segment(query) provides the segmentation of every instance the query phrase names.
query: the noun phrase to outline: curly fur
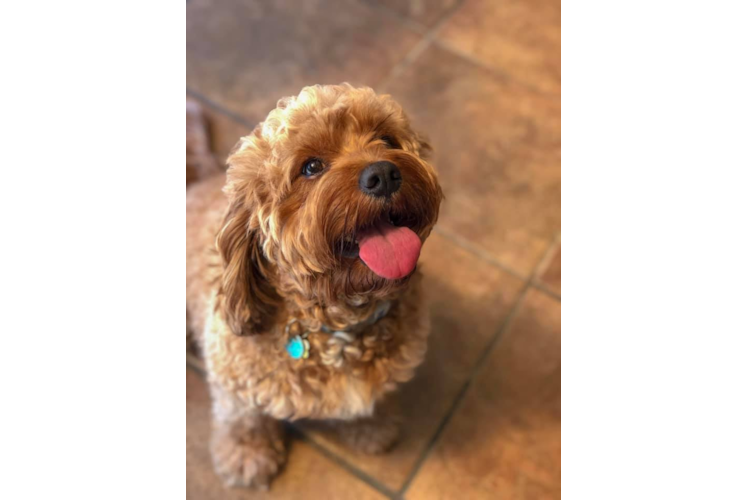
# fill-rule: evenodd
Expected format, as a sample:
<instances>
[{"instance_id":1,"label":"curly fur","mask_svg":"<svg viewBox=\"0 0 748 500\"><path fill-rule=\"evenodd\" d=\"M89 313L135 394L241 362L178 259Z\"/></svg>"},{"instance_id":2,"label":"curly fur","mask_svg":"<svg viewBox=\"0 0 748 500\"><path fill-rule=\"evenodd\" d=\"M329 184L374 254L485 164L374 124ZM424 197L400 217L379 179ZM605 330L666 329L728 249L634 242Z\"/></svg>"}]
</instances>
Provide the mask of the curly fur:
<instances>
[{"instance_id":1,"label":"curly fur","mask_svg":"<svg viewBox=\"0 0 748 500\"><path fill-rule=\"evenodd\" d=\"M426 160L431 147L413 131L401 107L388 96L378 96L370 89L346 85L305 87L297 97L285 98L249 136L242 138L230 157L228 174L204 180L190 187L187 194L187 322L204 353L212 395L214 423L213 453L216 469L228 484L266 486L284 460L280 427L272 421L305 418L347 420L343 439L368 451L381 451L390 445L397 433L393 423L396 419L374 413L375 404L399 384L410 379L425 355L428 328L417 271L399 281L380 278L357 258L345 258L341 252L346 238L389 213L425 241L436 222L442 194L433 168ZM383 160L394 162L402 173L403 185L389 200L364 195L357 184L361 170L371 163ZM367 319L382 301L392 301L390 312L372 326L343 337L326 334L321 328L344 329ZM309 333L310 358L293 360L284 349L292 327ZM300 175L303 163L310 157L322 158L327 166L322 174L311 179Z\"/></svg>"}]
</instances>

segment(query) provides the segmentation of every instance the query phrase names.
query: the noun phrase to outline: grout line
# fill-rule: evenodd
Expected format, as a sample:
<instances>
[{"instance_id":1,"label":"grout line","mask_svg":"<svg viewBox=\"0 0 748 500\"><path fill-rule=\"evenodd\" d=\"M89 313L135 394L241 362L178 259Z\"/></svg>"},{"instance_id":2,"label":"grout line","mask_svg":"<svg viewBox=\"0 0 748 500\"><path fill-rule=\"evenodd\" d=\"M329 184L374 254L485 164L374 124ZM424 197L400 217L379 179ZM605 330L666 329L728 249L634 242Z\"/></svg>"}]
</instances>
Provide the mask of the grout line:
<instances>
[{"instance_id":1,"label":"grout line","mask_svg":"<svg viewBox=\"0 0 748 500\"><path fill-rule=\"evenodd\" d=\"M541 279L541 273L545 272L545 268L554 254L552 250L541 263L532 278L532 286L549 296L561 302L748 302L748 296L734 295L715 295L711 296L687 295L680 296L676 295L580 295L565 295L549 288ZM555 237L556 246L560 245L560 232ZM555 252L556 247L552 248Z\"/></svg>"},{"instance_id":2,"label":"grout line","mask_svg":"<svg viewBox=\"0 0 748 500\"><path fill-rule=\"evenodd\" d=\"M557 292L551 289L541 281L534 281L531 285L539 291L543 293L560 302L561 302L561 295Z\"/></svg>"},{"instance_id":3,"label":"grout line","mask_svg":"<svg viewBox=\"0 0 748 500\"><path fill-rule=\"evenodd\" d=\"M309 445L321 454L355 477L386 496L391 499L396 499L396 493L380 483L375 479L348 462L337 454L324 446L291 422L285 421L280 421L285 424L291 435ZM193 371L204 380L206 379L206 372L200 359L196 356L188 352L187 355L187 368Z\"/></svg>"},{"instance_id":4,"label":"grout line","mask_svg":"<svg viewBox=\"0 0 748 500\"><path fill-rule=\"evenodd\" d=\"M454 5L453 5L446 10L444 12L434 25L434 29L437 31L443 27L453 15L456 11L460 9L465 2L465 0L457 0Z\"/></svg>"},{"instance_id":5,"label":"grout line","mask_svg":"<svg viewBox=\"0 0 748 500\"><path fill-rule=\"evenodd\" d=\"M471 253L475 256L521 280L527 280L528 276L517 271L503 263L489 252L478 246L461 236L443 228L436 225L432 231L446 238L458 246Z\"/></svg>"},{"instance_id":6,"label":"grout line","mask_svg":"<svg viewBox=\"0 0 748 500\"><path fill-rule=\"evenodd\" d=\"M506 332L511 326L533 284L533 280L538 272L539 265L545 261L555 248L560 237L560 233L552 240L540 261L535 267L530 277L526 279L525 283L509 313L494 336L489 342L484 351L471 370L467 378L446 414L441 420L437 429L413 467L398 493L402 497L410 486L435 447L439 439L454 415L460 408L475 379L482 370L493 351L500 342Z\"/></svg>"},{"instance_id":7,"label":"grout line","mask_svg":"<svg viewBox=\"0 0 748 500\"><path fill-rule=\"evenodd\" d=\"M190 369L204 379L206 378L206 372L204 368L199 364L194 362L190 360L190 355L188 354L186 365L187 369Z\"/></svg>"},{"instance_id":8,"label":"grout line","mask_svg":"<svg viewBox=\"0 0 748 500\"><path fill-rule=\"evenodd\" d=\"M555 254L555 251L561 242L561 231L557 232L539 261L535 266L527 283L528 288L534 285L534 281L536 281L542 271L540 266L546 266L551 260Z\"/></svg>"},{"instance_id":9,"label":"grout line","mask_svg":"<svg viewBox=\"0 0 748 500\"><path fill-rule=\"evenodd\" d=\"M555 255L555 251L561 245L561 234L560 231L554 234L549 247L535 266L533 274L531 275L531 279L535 280L539 280L541 276L546 270Z\"/></svg>"},{"instance_id":10,"label":"grout line","mask_svg":"<svg viewBox=\"0 0 748 500\"><path fill-rule=\"evenodd\" d=\"M376 87L376 93L380 94L383 93L386 88L393 83L395 79L401 75L405 69L415 61L421 53L423 53L430 44L432 40L426 35L412 48L400 62L396 63L385 78Z\"/></svg>"},{"instance_id":11,"label":"grout line","mask_svg":"<svg viewBox=\"0 0 748 500\"><path fill-rule=\"evenodd\" d=\"M375 9L389 17L396 20L405 27L418 34L424 35L429 31L428 27L395 10L390 8L387 6L380 3L376 0L361 0L361 3L371 8Z\"/></svg>"},{"instance_id":12,"label":"grout line","mask_svg":"<svg viewBox=\"0 0 748 500\"><path fill-rule=\"evenodd\" d=\"M532 286L560 300L560 297L537 280L540 265L550 258L560 235L555 238L544 256L529 277L525 276L504 264L488 252L455 234L437 227L434 231L479 258L519 279L525 280L525 284L514 305L494 336L489 342L485 351L477 361L437 429L398 492L394 492L297 428L291 425L294 434L341 468L392 500L401 500L435 446L453 416L461 406L475 378L484 366L492 352L512 323ZM395 64L387 75L376 87L379 94L390 85L433 43L437 46L486 71L493 76L505 81L515 83L535 93L545 96L551 95L513 78L499 69L485 63L471 54L465 52L437 38L437 34L464 1L458 1L455 5L448 9L430 29L377 3L364 2L365 4L378 10L395 19L408 29L422 37L400 62ZM186 93L221 114L246 127L253 129L256 124L250 124L246 119L216 103L199 93L188 88ZM188 353L187 365L203 377L205 372L199 361Z\"/></svg>"},{"instance_id":13,"label":"grout line","mask_svg":"<svg viewBox=\"0 0 748 500\"><path fill-rule=\"evenodd\" d=\"M373 477L367 474L324 446L291 422L286 421L282 421L290 432L291 435L309 445L318 452L353 476L392 500L397 500L397 494L382 484ZM204 381L206 378L206 372L200 359L188 352L186 367L199 375Z\"/></svg>"},{"instance_id":14,"label":"grout line","mask_svg":"<svg viewBox=\"0 0 748 500\"><path fill-rule=\"evenodd\" d=\"M463 384L444 417L441 420L437 429L413 467L410 473L401 487L399 494L404 495L435 447L439 439L453 416L461 406L472 384L473 380L484 364L495 346L511 324L525 298L530 287L528 280L525 284L511 310L494 336L489 342L483 353L471 370L466 381Z\"/></svg>"},{"instance_id":15,"label":"grout line","mask_svg":"<svg viewBox=\"0 0 748 500\"><path fill-rule=\"evenodd\" d=\"M436 36L438 32L458 8L462 5L463 1L458 1L451 7L445 11L437 22L430 28L424 31L425 28L409 19L405 20L399 13L395 13L384 6L379 6L379 9L388 11L406 27L424 36L406 55L399 63L395 64L388 74L376 87L376 93L382 93L398 77L402 74L405 69L410 65L427 49L430 44L436 40Z\"/></svg>"},{"instance_id":16,"label":"grout line","mask_svg":"<svg viewBox=\"0 0 748 500\"><path fill-rule=\"evenodd\" d=\"M542 97L560 97L559 93L551 91L544 91L522 80L516 78L499 68L491 65L483 61L472 54L456 47L450 43L441 39L435 38L433 41L436 46L459 57L468 62L486 71L503 82L512 83Z\"/></svg>"},{"instance_id":17,"label":"grout line","mask_svg":"<svg viewBox=\"0 0 748 500\"><path fill-rule=\"evenodd\" d=\"M391 499L396 499L396 493L389 489L374 478L356 467L334 452L328 449L324 446L291 422L286 421L282 421L293 436L307 444L331 461L358 479L381 493ZM206 378L206 372L200 359L194 355L188 352L186 367L199 375L204 381Z\"/></svg>"},{"instance_id":18,"label":"grout line","mask_svg":"<svg viewBox=\"0 0 748 500\"><path fill-rule=\"evenodd\" d=\"M253 130L259 121L256 123L252 124L246 119L240 115L233 112L216 103L198 92L187 87L186 90L187 95L194 98L215 111L229 118L239 124Z\"/></svg>"},{"instance_id":19,"label":"grout line","mask_svg":"<svg viewBox=\"0 0 748 500\"><path fill-rule=\"evenodd\" d=\"M374 478L353 465L343 458L318 442L293 424L289 423L289 428L293 436L312 447L318 452L350 474L387 497L393 500L397 499L397 494Z\"/></svg>"},{"instance_id":20,"label":"grout line","mask_svg":"<svg viewBox=\"0 0 748 500\"><path fill-rule=\"evenodd\" d=\"M417 34L423 35L427 35L431 32L437 32L462 5L465 0L459 0L453 5L444 11L434 23L432 28L403 14L375 0L360 0L366 5L373 8L398 21L405 27Z\"/></svg>"},{"instance_id":21,"label":"grout line","mask_svg":"<svg viewBox=\"0 0 748 500\"><path fill-rule=\"evenodd\" d=\"M446 229L442 228L437 225L432 231L449 240L456 245L472 254L476 257L523 281L528 279L532 280L531 285L555 299L561 302L561 295L547 286L540 278L540 274L555 255L555 251L560 240L560 233L555 234L551 242L551 252L545 251L535 269L534 273L529 278L511 267L503 263L489 252L469 241L458 234Z\"/></svg>"},{"instance_id":22,"label":"grout line","mask_svg":"<svg viewBox=\"0 0 748 500\"><path fill-rule=\"evenodd\" d=\"M502 80L511 80L511 77L505 72L498 68L492 66L486 63L469 52L463 50L456 47L450 43L441 39L435 39L434 42L438 47L459 57L470 63L483 69L498 77Z\"/></svg>"},{"instance_id":23,"label":"grout line","mask_svg":"<svg viewBox=\"0 0 748 500\"><path fill-rule=\"evenodd\" d=\"M383 5L373 2L362 0L363 4L375 9L396 20L404 27L414 33L422 36L421 40L407 53L403 59L394 65L386 77L375 86L377 93L382 93L410 65L432 44L486 71L495 77L502 81L515 84L531 92L543 97L558 97L558 93L554 92L543 91L534 86L516 78L504 71L483 61L472 54L456 47L448 42L437 38L438 33L455 12L462 6L465 0L460 0L442 14L441 18L435 23L433 27L429 28ZM251 123L246 118L227 109L194 90L187 88L187 94L238 123L252 130L260 120L255 123Z\"/></svg>"},{"instance_id":24,"label":"grout line","mask_svg":"<svg viewBox=\"0 0 748 500\"><path fill-rule=\"evenodd\" d=\"M561 244L561 234L559 231L554 237L549 250L544 255L536 266L535 271L531 277L531 283L533 287L555 299L561 302L561 295L546 285L542 280L542 274L546 271L548 266L551 262Z\"/></svg>"}]
</instances>

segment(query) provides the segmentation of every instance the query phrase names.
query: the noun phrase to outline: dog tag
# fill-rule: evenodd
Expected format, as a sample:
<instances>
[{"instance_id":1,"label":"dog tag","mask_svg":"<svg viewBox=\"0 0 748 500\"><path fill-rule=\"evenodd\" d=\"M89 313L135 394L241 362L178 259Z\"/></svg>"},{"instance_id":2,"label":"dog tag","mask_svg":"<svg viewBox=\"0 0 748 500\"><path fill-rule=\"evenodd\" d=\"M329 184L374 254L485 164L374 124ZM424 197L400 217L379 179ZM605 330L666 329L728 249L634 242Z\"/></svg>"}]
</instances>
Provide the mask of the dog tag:
<instances>
[{"instance_id":1,"label":"dog tag","mask_svg":"<svg viewBox=\"0 0 748 500\"><path fill-rule=\"evenodd\" d=\"M309 352L309 341L301 336L297 335L289 340L286 346L286 350L290 356L294 359L304 359L308 358Z\"/></svg>"}]
</instances>

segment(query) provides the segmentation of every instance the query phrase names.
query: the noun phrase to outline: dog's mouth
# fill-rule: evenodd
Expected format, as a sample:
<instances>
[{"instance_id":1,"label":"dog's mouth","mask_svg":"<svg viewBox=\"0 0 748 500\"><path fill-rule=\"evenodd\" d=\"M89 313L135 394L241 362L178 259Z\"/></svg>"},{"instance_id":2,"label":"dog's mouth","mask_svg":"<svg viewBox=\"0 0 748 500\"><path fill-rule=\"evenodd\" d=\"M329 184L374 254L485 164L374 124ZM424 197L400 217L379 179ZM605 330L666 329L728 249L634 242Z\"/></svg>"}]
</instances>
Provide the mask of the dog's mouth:
<instances>
[{"instance_id":1,"label":"dog's mouth","mask_svg":"<svg viewBox=\"0 0 748 500\"><path fill-rule=\"evenodd\" d=\"M389 212L373 222L357 229L354 234L350 234L344 238L342 246L342 256L346 258L359 258L373 272L384 279L398 279L406 277L414 270L419 257L422 243L419 237L413 229L415 222L408 217Z\"/></svg>"}]
</instances>

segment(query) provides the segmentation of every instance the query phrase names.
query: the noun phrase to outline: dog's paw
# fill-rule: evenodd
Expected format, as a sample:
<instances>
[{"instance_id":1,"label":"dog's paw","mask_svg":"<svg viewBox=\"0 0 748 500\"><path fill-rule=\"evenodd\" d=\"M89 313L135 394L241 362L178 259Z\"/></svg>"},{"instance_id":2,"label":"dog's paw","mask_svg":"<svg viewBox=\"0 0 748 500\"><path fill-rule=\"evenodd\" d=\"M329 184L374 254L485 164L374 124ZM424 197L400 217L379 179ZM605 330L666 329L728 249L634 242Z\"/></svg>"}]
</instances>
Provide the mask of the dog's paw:
<instances>
[{"instance_id":1,"label":"dog's paw","mask_svg":"<svg viewBox=\"0 0 748 500\"><path fill-rule=\"evenodd\" d=\"M251 431L240 439L230 435L214 436L212 444L212 453L215 471L227 487L246 487L267 490L272 480L278 473L285 462L286 454L282 440L261 434L255 431Z\"/></svg>"},{"instance_id":2,"label":"dog's paw","mask_svg":"<svg viewBox=\"0 0 748 500\"><path fill-rule=\"evenodd\" d=\"M339 427L337 431L340 439L348 446L354 450L369 454L378 454L383 453L391 449L396 443L400 434L400 428L399 423L393 420L385 419L363 419L361 420L347 423Z\"/></svg>"}]
</instances>

